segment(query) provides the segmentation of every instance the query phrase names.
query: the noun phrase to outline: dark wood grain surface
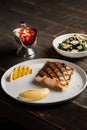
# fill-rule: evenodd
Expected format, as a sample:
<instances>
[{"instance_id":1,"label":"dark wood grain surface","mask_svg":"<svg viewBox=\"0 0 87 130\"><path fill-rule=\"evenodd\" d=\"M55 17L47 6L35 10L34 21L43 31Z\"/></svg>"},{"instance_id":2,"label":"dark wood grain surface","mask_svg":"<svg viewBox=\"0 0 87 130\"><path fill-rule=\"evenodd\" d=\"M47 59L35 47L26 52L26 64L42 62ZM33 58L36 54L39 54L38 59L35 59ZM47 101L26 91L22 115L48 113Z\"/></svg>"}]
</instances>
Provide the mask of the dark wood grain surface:
<instances>
[{"instance_id":1,"label":"dark wood grain surface","mask_svg":"<svg viewBox=\"0 0 87 130\"><path fill-rule=\"evenodd\" d=\"M34 58L34 59L41 58L53 58L66 60L76 64L80 66L87 74L87 57L76 59L67 58L58 54L53 48L52 43L52 41L56 36L67 33L76 32L87 34L87 1L85 0L30 0L0 0L0 76L1 78L4 73L4 72L12 66L18 63L29 60L28 58L21 58L17 56L16 52L20 45L17 44L14 39L12 31L19 26L20 21L26 21L27 25L28 25L37 29L38 31L37 35L38 39L36 47L37 51L37 53ZM86 88L83 92L73 99L69 101L60 104L56 104L49 106L33 106L21 103L13 99L7 95L5 94L1 87L0 91L0 117L5 117L17 123L27 129L31 128L32 130L34 129L38 130L40 129L45 130L43 129L56 130L87 130L87 86Z\"/></svg>"}]
</instances>

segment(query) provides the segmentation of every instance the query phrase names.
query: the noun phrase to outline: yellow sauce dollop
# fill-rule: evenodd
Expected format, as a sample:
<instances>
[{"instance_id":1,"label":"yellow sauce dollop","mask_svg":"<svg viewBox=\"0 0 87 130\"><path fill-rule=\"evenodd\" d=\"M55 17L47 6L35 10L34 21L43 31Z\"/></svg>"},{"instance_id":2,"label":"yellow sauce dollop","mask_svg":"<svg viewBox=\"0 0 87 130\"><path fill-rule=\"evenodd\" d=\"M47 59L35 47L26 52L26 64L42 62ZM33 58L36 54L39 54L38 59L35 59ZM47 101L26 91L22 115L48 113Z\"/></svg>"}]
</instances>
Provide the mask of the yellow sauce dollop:
<instances>
[{"instance_id":1,"label":"yellow sauce dollop","mask_svg":"<svg viewBox=\"0 0 87 130\"><path fill-rule=\"evenodd\" d=\"M50 90L47 88L40 88L42 89L37 89L27 90L20 93L19 92L18 98L26 101L34 101L42 99L46 97L50 94Z\"/></svg>"}]
</instances>

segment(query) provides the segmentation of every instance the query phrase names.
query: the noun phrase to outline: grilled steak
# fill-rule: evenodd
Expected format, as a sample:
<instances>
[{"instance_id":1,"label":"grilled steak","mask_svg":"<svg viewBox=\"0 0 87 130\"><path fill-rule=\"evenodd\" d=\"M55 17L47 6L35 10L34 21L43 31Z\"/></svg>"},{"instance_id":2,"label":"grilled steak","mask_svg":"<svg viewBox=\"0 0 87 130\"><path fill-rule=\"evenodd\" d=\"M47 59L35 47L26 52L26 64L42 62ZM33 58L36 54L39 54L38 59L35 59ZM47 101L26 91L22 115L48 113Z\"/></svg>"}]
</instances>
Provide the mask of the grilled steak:
<instances>
[{"instance_id":1,"label":"grilled steak","mask_svg":"<svg viewBox=\"0 0 87 130\"><path fill-rule=\"evenodd\" d=\"M42 85L50 87L54 89L61 90L63 90L67 88L69 84L71 77L74 71L74 69L68 65L64 63L56 62L47 61L38 73L35 78L35 80L41 84Z\"/></svg>"}]
</instances>

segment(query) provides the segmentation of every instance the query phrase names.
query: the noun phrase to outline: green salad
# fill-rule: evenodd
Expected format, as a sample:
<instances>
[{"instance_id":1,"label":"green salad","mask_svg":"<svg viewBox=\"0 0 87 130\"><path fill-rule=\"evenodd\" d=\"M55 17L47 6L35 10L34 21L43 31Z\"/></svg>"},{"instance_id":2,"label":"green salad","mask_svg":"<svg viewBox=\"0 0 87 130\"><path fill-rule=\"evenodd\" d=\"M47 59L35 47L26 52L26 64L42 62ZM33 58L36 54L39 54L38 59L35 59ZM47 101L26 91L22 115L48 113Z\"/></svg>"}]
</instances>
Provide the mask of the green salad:
<instances>
[{"instance_id":1,"label":"green salad","mask_svg":"<svg viewBox=\"0 0 87 130\"><path fill-rule=\"evenodd\" d=\"M87 38L84 36L77 34L75 34L75 35L66 39L61 43L59 43L58 48L62 50L72 52L76 52L87 51Z\"/></svg>"}]
</instances>

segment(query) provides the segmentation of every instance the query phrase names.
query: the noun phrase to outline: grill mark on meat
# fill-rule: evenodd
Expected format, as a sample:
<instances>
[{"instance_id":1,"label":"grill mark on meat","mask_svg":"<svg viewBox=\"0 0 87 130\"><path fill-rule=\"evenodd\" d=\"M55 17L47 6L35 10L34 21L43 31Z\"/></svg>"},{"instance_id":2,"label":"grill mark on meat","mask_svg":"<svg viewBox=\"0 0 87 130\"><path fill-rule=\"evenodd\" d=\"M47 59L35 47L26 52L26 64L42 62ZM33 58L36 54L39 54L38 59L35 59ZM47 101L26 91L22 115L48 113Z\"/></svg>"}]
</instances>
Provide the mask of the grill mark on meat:
<instances>
[{"instance_id":1,"label":"grill mark on meat","mask_svg":"<svg viewBox=\"0 0 87 130\"><path fill-rule=\"evenodd\" d=\"M56 76L54 72L53 74L53 72L50 68L45 65L39 72L38 75L40 75L42 77L46 76L51 78L55 78Z\"/></svg>"},{"instance_id":2,"label":"grill mark on meat","mask_svg":"<svg viewBox=\"0 0 87 130\"><path fill-rule=\"evenodd\" d=\"M42 76L41 77L45 76L49 76L48 73L45 72L43 68L41 71L39 71L38 75Z\"/></svg>"},{"instance_id":3,"label":"grill mark on meat","mask_svg":"<svg viewBox=\"0 0 87 130\"><path fill-rule=\"evenodd\" d=\"M56 76L56 75L50 67L46 65L44 71L48 74L50 78L55 78Z\"/></svg>"},{"instance_id":4,"label":"grill mark on meat","mask_svg":"<svg viewBox=\"0 0 87 130\"><path fill-rule=\"evenodd\" d=\"M54 62L49 63L51 62L47 62L47 66L51 68L49 69L51 69L54 74L55 72L56 77L60 80L58 81L64 81L65 80L63 76L63 75L60 70L56 65L57 64L52 63Z\"/></svg>"},{"instance_id":5,"label":"grill mark on meat","mask_svg":"<svg viewBox=\"0 0 87 130\"><path fill-rule=\"evenodd\" d=\"M55 63L60 70L62 72L65 79L65 80L69 81L67 80L70 80L72 72L73 72L72 68L63 63L56 63L58 62Z\"/></svg>"},{"instance_id":6,"label":"grill mark on meat","mask_svg":"<svg viewBox=\"0 0 87 130\"><path fill-rule=\"evenodd\" d=\"M63 68L61 64L57 62L58 63L54 62L56 63L52 62L54 63L48 63L49 65L57 75L60 80L63 81L70 78L64 77L67 76L69 77L65 68L64 67ZM55 70L55 68L56 68L56 69ZM56 72L56 70L57 70L57 71ZM67 73L64 73L65 72Z\"/></svg>"},{"instance_id":7,"label":"grill mark on meat","mask_svg":"<svg viewBox=\"0 0 87 130\"><path fill-rule=\"evenodd\" d=\"M63 89L68 87L69 82L74 71L74 69L66 64L58 62L53 62L47 61L40 71L38 73L36 76L36 81L40 82L41 84L46 85L50 87L58 89L59 88L63 90ZM51 82L52 80L52 84ZM56 85L53 85L54 84Z\"/></svg>"},{"instance_id":8,"label":"grill mark on meat","mask_svg":"<svg viewBox=\"0 0 87 130\"><path fill-rule=\"evenodd\" d=\"M60 70L63 75L65 80L67 80L65 76L68 76L67 70L66 69L65 64L61 63L56 63L58 62L55 63L56 65Z\"/></svg>"},{"instance_id":9,"label":"grill mark on meat","mask_svg":"<svg viewBox=\"0 0 87 130\"><path fill-rule=\"evenodd\" d=\"M49 77L52 78L56 78L61 81L65 81L63 80L67 81L71 79L69 78L72 76L70 76L72 72L72 71L71 67L70 67L63 63L55 62L51 62L51 64L48 60L45 64L44 68L43 66L42 76L44 76L44 75Z\"/></svg>"},{"instance_id":10,"label":"grill mark on meat","mask_svg":"<svg viewBox=\"0 0 87 130\"><path fill-rule=\"evenodd\" d=\"M63 76L63 74L60 70L56 65L56 64L53 63L55 62L46 62L45 66L47 67L45 68L49 68L49 66L51 70L49 73L49 69L48 69L47 73L48 71L50 76L51 75L53 74L56 75L51 77L54 78L58 81L61 83L59 84L65 85L69 84L68 83Z\"/></svg>"}]
</instances>

